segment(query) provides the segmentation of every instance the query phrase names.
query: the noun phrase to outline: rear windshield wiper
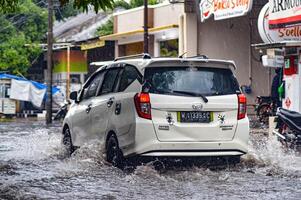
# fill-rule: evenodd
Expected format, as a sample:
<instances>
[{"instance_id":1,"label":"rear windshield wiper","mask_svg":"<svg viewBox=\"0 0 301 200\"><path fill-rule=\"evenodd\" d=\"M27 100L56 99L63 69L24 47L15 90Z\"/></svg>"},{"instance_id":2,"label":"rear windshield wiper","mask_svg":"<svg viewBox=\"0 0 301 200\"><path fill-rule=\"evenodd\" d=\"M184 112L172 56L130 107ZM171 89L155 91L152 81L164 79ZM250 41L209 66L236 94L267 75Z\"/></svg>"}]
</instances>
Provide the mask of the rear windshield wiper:
<instances>
[{"instance_id":1,"label":"rear windshield wiper","mask_svg":"<svg viewBox=\"0 0 301 200\"><path fill-rule=\"evenodd\" d=\"M180 91L174 90L171 92L175 93L184 94L197 97L201 97L206 104L208 101L208 100L203 94L192 92L184 91Z\"/></svg>"}]
</instances>

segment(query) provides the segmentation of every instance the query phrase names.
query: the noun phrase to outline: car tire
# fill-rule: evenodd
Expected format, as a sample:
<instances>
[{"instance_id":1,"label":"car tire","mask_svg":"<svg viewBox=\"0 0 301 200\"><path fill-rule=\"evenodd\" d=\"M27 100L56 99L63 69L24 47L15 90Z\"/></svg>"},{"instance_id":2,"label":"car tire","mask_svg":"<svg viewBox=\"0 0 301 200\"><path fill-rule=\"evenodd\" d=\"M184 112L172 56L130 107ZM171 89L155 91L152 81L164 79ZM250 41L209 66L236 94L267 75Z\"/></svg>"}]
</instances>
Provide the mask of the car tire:
<instances>
[{"instance_id":1,"label":"car tire","mask_svg":"<svg viewBox=\"0 0 301 200\"><path fill-rule=\"evenodd\" d=\"M125 160L123 156L123 154L120 148L119 149L118 141L115 135L113 134L111 134L108 139L107 141L106 148L106 160L110 163L115 167L122 169L124 168Z\"/></svg>"},{"instance_id":2,"label":"car tire","mask_svg":"<svg viewBox=\"0 0 301 200\"><path fill-rule=\"evenodd\" d=\"M73 153L75 149L73 145L71 136L70 129L67 127L66 127L63 132L63 134L62 143L66 151L69 156Z\"/></svg>"}]
</instances>

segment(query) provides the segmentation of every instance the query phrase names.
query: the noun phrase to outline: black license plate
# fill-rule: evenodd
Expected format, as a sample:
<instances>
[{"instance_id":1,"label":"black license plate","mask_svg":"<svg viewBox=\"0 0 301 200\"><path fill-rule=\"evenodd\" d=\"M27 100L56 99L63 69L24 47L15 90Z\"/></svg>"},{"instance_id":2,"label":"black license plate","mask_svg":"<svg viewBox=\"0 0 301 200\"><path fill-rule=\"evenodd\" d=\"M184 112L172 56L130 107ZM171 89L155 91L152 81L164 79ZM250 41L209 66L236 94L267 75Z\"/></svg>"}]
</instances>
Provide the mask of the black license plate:
<instances>
[{"instance_id":1,"label":"black license plate","mask_svg":"<svg viewBox=\"0 0 301 200\"><path fill-rule=\"evenodd\" d=\"M177 112L177 116L178 122L189 123L208 123L212 121L212 112L204 111L183 111L181 112Z\"/></svg>"}]
</instances>

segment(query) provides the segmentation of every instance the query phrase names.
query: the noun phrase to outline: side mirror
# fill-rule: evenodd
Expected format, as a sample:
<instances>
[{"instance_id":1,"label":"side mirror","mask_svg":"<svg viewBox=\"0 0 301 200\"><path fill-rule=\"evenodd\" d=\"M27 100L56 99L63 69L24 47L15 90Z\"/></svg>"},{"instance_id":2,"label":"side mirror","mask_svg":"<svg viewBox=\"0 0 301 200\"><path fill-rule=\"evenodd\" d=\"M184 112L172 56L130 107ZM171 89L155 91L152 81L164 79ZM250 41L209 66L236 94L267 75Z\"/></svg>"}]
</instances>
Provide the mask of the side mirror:
<instances>
[{"instance_id":1,"label":"side mirror","mask_svg":"<svg viewBox=\"0 0 301 200\"><path fill-rule=\"evenodd\" d=\"M71 91L69 98L70 96L70 99L75 101L76 103L77 101L77 95L78 95L77 91L73 91L72 93Z\"/></svg>"}]
</instances>

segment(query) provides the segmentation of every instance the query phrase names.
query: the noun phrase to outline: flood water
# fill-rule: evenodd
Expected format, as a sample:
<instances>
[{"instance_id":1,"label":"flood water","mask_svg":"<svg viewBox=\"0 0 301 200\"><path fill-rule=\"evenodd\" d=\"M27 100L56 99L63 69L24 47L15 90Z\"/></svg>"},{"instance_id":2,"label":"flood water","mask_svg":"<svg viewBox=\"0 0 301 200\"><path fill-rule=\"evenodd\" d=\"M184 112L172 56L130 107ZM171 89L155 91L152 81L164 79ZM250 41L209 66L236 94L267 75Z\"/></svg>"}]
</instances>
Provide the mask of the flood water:
<instances>
[{"instance_id":1,"label":"flood water","mask_svg":"<svg viewBox=\"0 0 301 200\"><path fill-rule=\"evenodd\" d=\"M110 166L105 162L101 150L101 144L95 143L88 144L81 148L71 157L66 157L60 142L60 123L47 129L43 121L20 120L12 122L0 122L0 199L111 199L152 199L156 200L165 199L295 199L301 199L301 157L291 152L283 152L280 146L276 140L267 140L260 131L251 135L250 147L249 153L243 157L242 161L239 165L220 168L210 168L202 166L184 167L156 171L151 163L138 166L133 172L125 172Z\"/></svg>"}]
</instances>

